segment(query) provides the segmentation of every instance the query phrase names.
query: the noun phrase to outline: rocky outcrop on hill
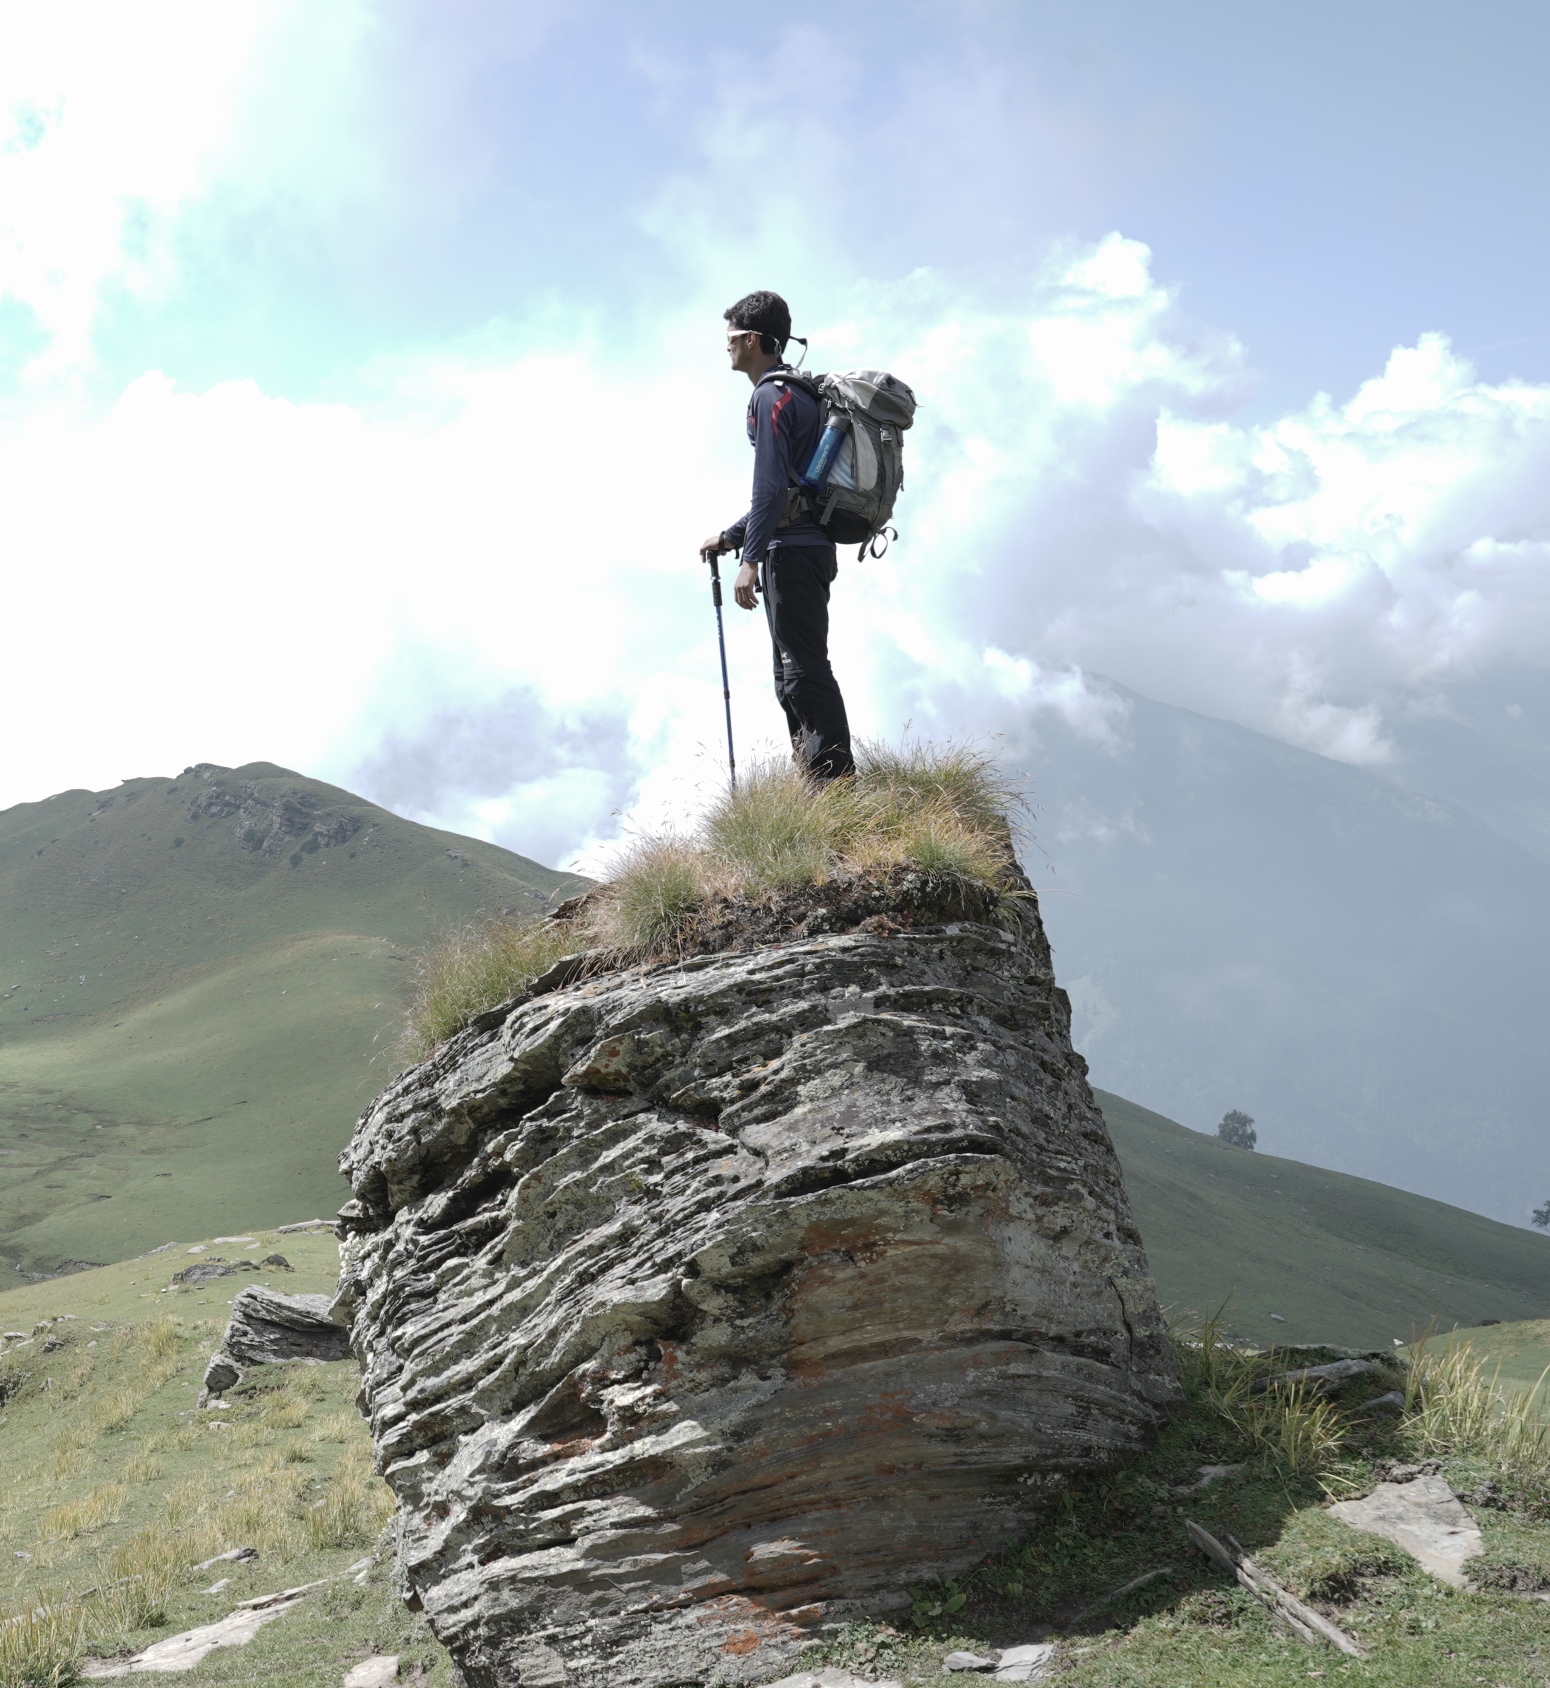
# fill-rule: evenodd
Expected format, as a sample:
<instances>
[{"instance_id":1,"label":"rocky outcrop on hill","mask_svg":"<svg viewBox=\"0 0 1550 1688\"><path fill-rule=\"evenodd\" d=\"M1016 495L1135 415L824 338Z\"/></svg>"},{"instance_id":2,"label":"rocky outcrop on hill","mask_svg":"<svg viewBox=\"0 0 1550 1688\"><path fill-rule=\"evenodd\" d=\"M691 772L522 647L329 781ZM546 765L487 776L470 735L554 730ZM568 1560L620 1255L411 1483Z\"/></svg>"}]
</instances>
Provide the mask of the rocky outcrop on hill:
<instances>
[{"instance_id":1,"label":"rocky outcrop on hill","mask_svg":"<svg viewBox=\"0 0 1550 1688\"><path fill-rule=\"evenodd\" d=\"M763 943L569 981L488 1014L390 1087L361 1120L341 1165L352 1184L338 1313L350 1316L379 1463L399 1500L399 1575L472 1687L769 1682L824 1625L904 1603L907 1584L960 1570L1027 1528L1068 1476L1118 1459L1144 1446L1178 1390L1147 1267L1031 897L1008 901L907 872L869 896L803 894L798 919L762 925Z\"/></svg>"},{"instance_id":2,"label":"rocky outcrop on hill","mask_svg":"<svg viewBox=\"0 0 1550 1688\"><path fill-rule=\"evenodd\" d=\"M348 843L364 824L360 814L327 805L316 791L300 785L267 790L256 780L235 781L231 771L203 763L183 771L204 781L204 790L196 785L187 812L188 821L234 818L234 837L243 850L268 856L307 854Z\"/></svg>"},{"instance_id":3,"label":"rocky outcrop on hill","mask_svg":"<svg viewBox=\"0 0 1550 1688\"><path fill-rule=\"evenodd\" d=\"M215 1396L237 1384L248 1366L302 1360L329 1362L345 1359L349 1353L349 1332L332 1318L330 1298L321 1294L286 1295L258 1285L247 1287L236 1297L220 1349L211 1357L204 1379L204 1389Z\"/></svg>"}]
</instances>

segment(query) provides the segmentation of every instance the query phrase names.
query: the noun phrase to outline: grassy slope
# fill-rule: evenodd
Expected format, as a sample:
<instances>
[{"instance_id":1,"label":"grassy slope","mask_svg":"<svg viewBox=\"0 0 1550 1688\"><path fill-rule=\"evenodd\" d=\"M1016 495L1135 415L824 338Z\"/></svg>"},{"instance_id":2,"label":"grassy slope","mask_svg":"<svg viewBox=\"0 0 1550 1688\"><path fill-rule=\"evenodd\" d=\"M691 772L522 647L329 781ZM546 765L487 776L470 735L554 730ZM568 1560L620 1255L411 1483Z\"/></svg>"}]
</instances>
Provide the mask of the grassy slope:
<instances>
[{"instance_id":1,"label":"grassy slope","mask_svg":"<svg viewBox=\"0 0 1550 1688\"><path fill-rule=\"evenodd\" d=\"M344 1573L376 1545L387 1493L369 1477L370 1437L352 1402L360 1381L353 1361L318 1367L259 1367L220 1411L194 1410L199 1381L237 1286L264 1281L288 1293L331 1291L337 1276L337 1245L330 1234L279 1237L252 1231L257 1248L214 1244L202 1258L283 1253L296 1270L223 1279L197 1289L159 1293L189 1257L183 1248L0 1294L0 1329L31 1331L40 1319L75 1316L54 1328L67 1346L47 1355L37 1340L0 1357L0 1378L21 1385L0 1411L0 1616L99 1585L135 1566L135 1542L171 1536L178 1570L162 1621L149 1628L125 1628L88 1602L95 1650L109 1655L227 1615L238 1602L319 1579L330 1582L244 1648L216 1652L197 1669L198 1680L290 1688L337 1683L352 1663L373 1652L400 1652L406 1678L421 1664L426 1688L451 1681L445 1654L393 1594L385 1559L361 1586ZM314 1506L353 1477L364 1499L347 1508L334 1539L319 1539ZM193 1574L191 1564L230 1547L257 1546L258 1560ZM160 1369L149 1368L150 1337L171 1325L175 1351ZM121 1426L100 1427L126 1393L135 1408ZM203 1592L224 1575L231 1585L215 1595Z\"/></svg>"},{"instance_id":2,"label":"grassy slope","mask_svg":"<svg viewBox=\"0 0 1550 1688\"><path fill-rule=\"evenodd\" d=\"M1449 1335L1449 1340L1467 1344L1478 1354L1485 1358L1502 1385L1525 1391L1535 1390L1550 1365L1550 1319L1520 1322L1505 1322L1485 1328L1462 1329ZM1550 1391L1550 1377L1540 1391L1542 1407Z\"/></svg>"},{"instance_id":3,"label":"grassy slope","mask_svg":"<svg viewBox=\"0 0 1550 1688\"><path fill-rule=\"evenodd\" d=\"M425 940L434 924L501 908L541 908L579 883L506 850L407 822L345 792L265 764L130 781L109 793L72 792L0 813L0 1161L0 1260L51 1270L62 1258L110 1262L191 1230L212 1234L309 1217L338 1205L334 1159L359 1111L392 1072L377 1043L402 1001L407 949Z\"/></svg>"},{"instance_id":4,"label":"grassy slope","mask_svg":"<svg viewBox=\"0 0 1550 1688\"><path fill-rule=\"evenodd\" d=\"M1230 1324L1257 1342L1330 1342L1359 1347L1386 1347L1434 1324L1443 1330L1494 1320L1541 1320L1550 1309L1550 1239L1380 1184L1273 1156L1240 1151L1108 1093L1098 1096L1123 1166L1128 1192L1163 1301L1176 1310L1210 1311L1231 1295Z\"/></svg>"}]
</instances>

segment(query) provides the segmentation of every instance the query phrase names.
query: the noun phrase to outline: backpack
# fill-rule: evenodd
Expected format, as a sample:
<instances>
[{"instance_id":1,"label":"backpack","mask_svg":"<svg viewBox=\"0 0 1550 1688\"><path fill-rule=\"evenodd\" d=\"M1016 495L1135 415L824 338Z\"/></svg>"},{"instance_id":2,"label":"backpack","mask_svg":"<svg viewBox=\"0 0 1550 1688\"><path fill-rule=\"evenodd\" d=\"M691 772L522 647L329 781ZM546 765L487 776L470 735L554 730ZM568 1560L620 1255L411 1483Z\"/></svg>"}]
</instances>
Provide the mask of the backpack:
<instances>
[{"instance_id":1,"label":"backpack","mask_svg":"<svg viewBox=\"0 0 1550 1688\"><path fill-rule=\"evenodd\" d=\"M884 371L856 370L810 376L783 368L778 378L801 385L824 405L824 429L812 458L788 492L780 524L803 518L815 521L837 545L859 544L858 560L868 555L879 558L889 539L898 536L888 524L903 481L902 433L911 426L917 402L909 386Z\"/></svg>"}]
</instances>

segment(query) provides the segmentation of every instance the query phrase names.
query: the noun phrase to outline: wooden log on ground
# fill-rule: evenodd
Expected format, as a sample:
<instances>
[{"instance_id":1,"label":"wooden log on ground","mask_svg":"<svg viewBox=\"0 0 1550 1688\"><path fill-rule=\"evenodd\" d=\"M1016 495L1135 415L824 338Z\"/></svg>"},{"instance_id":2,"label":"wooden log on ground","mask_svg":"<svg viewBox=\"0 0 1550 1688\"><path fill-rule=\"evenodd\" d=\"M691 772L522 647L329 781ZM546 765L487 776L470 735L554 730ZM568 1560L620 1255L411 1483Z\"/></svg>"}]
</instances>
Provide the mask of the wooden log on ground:
<instances>
[{"instance_id":1,"label":"wooden log on ground","mask_svg":"<svg viewBox=\"0 0 1550 1688\"><path fill-rule=\"evenodd\" d=\"M1185 1520L1185 1528L1195 1545L1286 1623L1299 1638L1311 1646L1323 1640L1349 1657L1366 1657L1367 1649L1321 1615L1301 1602L1252 1560L1230 1534L1223 1542L1190 1520Z\"/></svg>"}]
</instances>

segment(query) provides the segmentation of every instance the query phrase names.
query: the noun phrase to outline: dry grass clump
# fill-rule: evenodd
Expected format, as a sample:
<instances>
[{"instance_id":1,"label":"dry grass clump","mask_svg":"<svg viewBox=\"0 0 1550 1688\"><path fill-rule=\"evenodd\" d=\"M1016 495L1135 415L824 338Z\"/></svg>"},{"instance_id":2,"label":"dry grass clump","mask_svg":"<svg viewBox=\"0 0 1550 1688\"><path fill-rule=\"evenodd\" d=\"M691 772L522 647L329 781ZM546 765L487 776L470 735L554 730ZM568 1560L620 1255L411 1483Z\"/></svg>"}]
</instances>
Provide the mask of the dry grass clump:
<instances>
[{"instance_id":1,"label":"dry grass clump","mask_svg":"<svg viewBox=\"0 0 1550 1688\"><path fill-rule=\"evenodd\" d=\"M577 943L575 933L563 927L500 918L486 922L472 922L440 932L420 954L402 1039L403 1050L412 1057L421 1057L466 1025L479 1013L517 995Z\"/></svg>"},{"instance_id":2,"label":"dry grass clump","mask_svg":"<svg viewBox=\"0 0 1550 1688\"><path fill-rule=\"evenodd\" d=\"M1234 1418L1262 1456L1288 1474L1314 1476L1329 1470L1348 1441L1337 1406L1304 1381L1265 1390L1260 1396L1248 1398Z\"/></svg>"},{"instance_id":3,"label":"dry grass clump","mask_svg":"<svg viewBox=\"0 0 1550 1688\"><path fill-rule=\"evenodd\" d=\"M694 913L715 895L759 895L821 884L838 873L877 872L908 864L941 875L1011 890L1015 873L1010 816L1023 805L1019 788L991 755L966 744L929 745L916 741L897 747L872 742L859 745L855 778L819 785L787 762L756 762L708 809L695 836L655 835L635 840L621 854L610 882L595 893L581 919L563 923L474 922L441 934L423 951L399 1049L410 1059L422 1058L479 1014L517 995L565 954L585 949L621 963L671 950Z\"/></svg>"},{"instance_id":4,"label":"dry grass clump","mask_svg":"<svg viewBox=\"0 0 1550 1688\"><path fill-rule=\"evenodd\" d=\"M168 1601L178 1584L187 1576L190 1566L185 1545L163 1527L151 1527L128 1538L115 1549L101 1569L101 1582L90 1598L87 1621L99 1636L123 1636L165 1622Z\"/></svg>"},{"instance_id":5,"label":"dry grass clump","mask_svg":"<svg viewBox=\"0 0 1550 1688\"><path fill-rule=\"evenodd\" d=\"M15 1614L0 1617L0 1688L59 1688L75 1680L75 1663L87 1645L88 1633L85 1612L73 1602L43 1597L41 1603Z\"/></svg>"},{"instance_id":6,"label":"dry grass clump","mask_svg":"<svg viewBox=\"0 0 1550 1688\"><path fill-rule=\"evenodd\" d=\"M1550 1423L1544 1415L1540 1392L1550 1368L1527 1395L1499 1385L1499 1367L1493 1367L1467 1343L1436 1344L1424 1337L1410 1347L1403 1432L1418 1452L1438 1454L1474 1454L1485 1457L1515 1479L1540 1486L1550 1484Z\"/></svg>"},{"instance_id":7,"label":"dry grass clump","mask_svg":"<svg viewBox=\"0 0 1550 1688\"><path fill-rule=\"evenodd\" d=\"M90 1432L94 1435L117 1432L126 1428L144 1402L148 1391L130 1386L125 1386L109 1392L95 1403L89 1419Z\"/></svg>"},{"instance_id":8,"label":"dry grass clump","mask_svg":"<svg viewBox=\"0 0 1550 1688\"><path fill-rule=\"evenodd\" d=\"M373 1471L369 1453L353 1446L342 1456L325 1495L306 1515L306 1531L310 1546L320 1549L370 1545L377 1537L395 1505L390 1488Z\"/></svg>"},{"instance_id":9,"label":"dry grass clump","mask_svg":"<svg viewBox=\"0 0 1550 1688\"><path fill-rule=\"evenodd\" d=\"M273 1430L292 1430L298 1428L306 1421L309 1410L309 1403L287 1389L274 1393L263 1403L258 1416L261 1423Z\"/></svg>"},{"instance_id":10,"label":"dry grass clump","mask_svg":"<svg viewBox=\"0 0 1550 1688\"><path fill-rule=\"evenodd\" d=\"M352 1414L338 1413L323 1419L314 1432L312 1438L315 1444L337 1443L342 1444L350 1442L359 1430L359 1419Z\"/></svg>"},{"instance_id":11,"label":"dry grass clump","mask_svg":"<svg viewBox=\"0 0 1550 1688\"><path fill-rule=\"evenodd\" d=\"M131 1456L120 1468L120 1475L123 1481L131 1485L142 1484L160 1479L166 1474L166 1468L157 1451L148 1447Z\"/></svg>"},{"instance_id":12,"label":"dry grass clump","mask_svg":"<svg viewBox=\"0 0 1550 1688\"><path fill-rule=\"evenodd\" d=\"M791 766L767 762L750 767L737 788L718 799L704 819L701 853L737 886L753 895L768 890L786 890L823 881L854 829L849 782L836 782L818 789Z\"/></svg>"},{"instance_id":13,"label":"dry grass clump","mask_svg":"<svg viewBox=\"0 0 1550 1688\"><path fill-rule=\"evenodd\" d=\"M120 1520L127 1498L127 1488L121 1483L111 1482L75 1501L56 1506L44 1513L39 1526L39 1537L43 1540L67 1540L91 1533Z\"/></svg>"},{"instance_id":14,"label":"dry grass clump","mask_svg":"<svg viewBox=\"0 0 1550 1688\"><path fill-rule=\"evenodd\" d=\"M858 746L856 778L818 787L787 763L757 763L740 784L714 804L705 821L703 848L739 889L752 893L821 883L835 871L885 868L908 863L932 871L1003 886L1013 865L1009 816L1022 805L1019 789L990 754L965 745L932 746L914 742L899 748L871 741Z\"/></svg>"},{"instance_id":15,"label":"dry grass clump","mask_svg":"<svg viewBox=\"0 0 1550 1688\"><path fill-rule=\"evenodd\" d=\"M1186 1393L1231 1424L1265 1462L1290 1475L1314 1476L1331 1469L1347 1440L1338 1406L1303 1381L1273 1385L1256 1394L1254 1385L1281 1370L1284 1362L1273 1349L1262 1352L1230 1340L1224 1330L1227 1303L1188 1328L1177 1327L1171 1332Z\"/></svg>"},{"instance_id":16,"label":"dry grass clump","mask_svg":"<svg viewBox=\"0 0 1550 1688\"><path fill-rule=\"evenodd\" d=\"M68 1435L57 1443L50 1465L50 1472L53 1478L60 1482L67 1482L84 1474L90 1463L86 1439Z\"/></svg>"},{"instance_id":17,"label":"dry grass clump","mask_svg":"<svg viewBox=\"0 0 1550 1688\"><path fill-rule=\"evenodd\" d=\"M714 873L702 850L694 842L670 836L655 836L636 841L620 860L614 879L599 898L587 933L587 941L597 948L622 953L654 951L669 945L681 930L684 922L704 901Z\"/></svg>"}]
</instances>

